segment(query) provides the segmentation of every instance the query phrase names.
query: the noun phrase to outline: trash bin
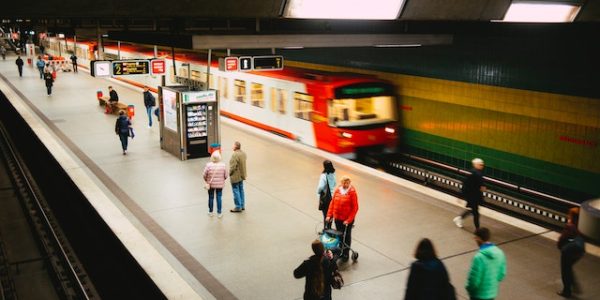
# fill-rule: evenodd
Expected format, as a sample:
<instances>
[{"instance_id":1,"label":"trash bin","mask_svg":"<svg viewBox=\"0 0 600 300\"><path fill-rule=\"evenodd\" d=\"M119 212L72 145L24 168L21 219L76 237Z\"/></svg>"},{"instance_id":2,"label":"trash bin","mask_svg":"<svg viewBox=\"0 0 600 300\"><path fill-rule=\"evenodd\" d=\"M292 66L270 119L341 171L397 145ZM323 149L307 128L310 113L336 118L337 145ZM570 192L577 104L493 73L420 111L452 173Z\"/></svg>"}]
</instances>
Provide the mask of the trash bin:
<instances>
[{"instance_id":1,"label":"trash bin","mask_svg":"<svg viewBox=\"0 0 600 300\"><path fill-rule=\"evenodd\" d=\"M220 149L220 144L216 143L212 143L214 144L210 144L209 151L210 154L213 155L211 154L215 151L220 151L221 147Z\"/></svg>"},{"instance_id":2,"label":"trash bin","mask_svg":"<svg viewBox=\"0 0 600 300\"><path fill-rule=\"evenodd\" d=\"M133 118L135 114L135 110L134 105L128 105L127 110L127 115L129 119L132 119Z\"/></svg>"},{"instance_id":3,"label":"trash bin","mask_svg":"<svg viewBox=\"0 0 600 300\"><path fill-rule=\"evenodd\" d=\"M97 99L99 99L103 96L103 92L99 90L97 92Z\"/></svg>"}]
</instances>

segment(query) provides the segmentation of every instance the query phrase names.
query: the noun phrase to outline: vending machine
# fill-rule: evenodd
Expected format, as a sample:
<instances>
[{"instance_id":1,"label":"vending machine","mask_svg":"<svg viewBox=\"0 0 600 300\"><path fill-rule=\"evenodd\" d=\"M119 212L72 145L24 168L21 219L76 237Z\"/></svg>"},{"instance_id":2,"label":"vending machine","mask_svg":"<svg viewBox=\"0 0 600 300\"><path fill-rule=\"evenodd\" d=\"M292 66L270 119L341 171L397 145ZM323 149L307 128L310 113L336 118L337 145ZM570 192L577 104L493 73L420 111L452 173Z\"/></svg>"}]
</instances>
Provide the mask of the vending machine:
<instances>
[{"instance_id":1,"label":"vending machine","mask_svg":"<svg viewBox=\"0 0 600 300\"><path fill-rule=\"evenodd\" d=\"M159 103L161 108L161 148L184 160L202 157L206 157L210 155L210 144L220 144L219 117L219 111L216 90L195 91L183 86L161 86L159 89Z\"/></svg>"}]
</instances>

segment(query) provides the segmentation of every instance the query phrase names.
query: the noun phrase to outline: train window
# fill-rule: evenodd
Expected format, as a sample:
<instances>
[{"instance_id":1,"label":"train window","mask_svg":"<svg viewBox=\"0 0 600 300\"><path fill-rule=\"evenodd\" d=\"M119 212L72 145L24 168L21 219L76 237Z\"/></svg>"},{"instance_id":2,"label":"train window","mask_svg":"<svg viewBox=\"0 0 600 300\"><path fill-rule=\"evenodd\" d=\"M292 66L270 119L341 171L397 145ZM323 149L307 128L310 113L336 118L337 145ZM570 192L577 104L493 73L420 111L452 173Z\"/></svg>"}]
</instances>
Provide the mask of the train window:
<instances>
[{"instance_id":1,"label":"train window","mask_svg":"<svg viewBox=\"0 0 600 300\"><path fill-rule=\"evenodd\" d=\"M271 88L270 101L270 105L271 111L276 112L277 110L278 96L279 94L277 89L275 88Z\"/></svg>"},{"instance_id":2,"label":"train window","mask_svg":"<svg viewBox=\"0 0 600 300\"><path fill-rule=\"evenodd\" d=\"M228 79L223 77L222 77L220 78L219 79L220 86L219 89L219 94L221 99L228 99Z\"/></svg>"},{"instance_id":3,"label":"train window","mask_svg":"<svg viewBox=\"0 0 600 300\"><path fill-rule=\"evenodd\" d=\"M236 79L234 82L235 94L235 100L241 102L245 102L246 100L246 85L245 81Z\"/></svg>"},{"instance_id":4,"label":"train window","mask_svg":"<svg viewBox=\"0 0 600 300\"><path fill-rule=\"evenodd\" d=\"M205 73L201 73L200 71L195 70L191 70L191 74L190 78L193 80L198 81L203 81L205 82L204 78L206 78ZM180 75L186 77L188 76ZM187 75L187 71L186 69L186 73Z\"/></svg>"},{"instance_id":5,"label":"train window","mask_svg":"<svg viewBox=\"0 0 600 300\"><path fill-rule=\"evenodd\" d=\"M392 121L396 119L395 113L394 98L390 96L374 96L355 99L333 99L329 104L329 123L333 126L357 126L381 123Z\"/></svg>"},{"instance_id":6,"label":"train window","mask_svg":"<svg viewBox=\"0 0 600 300\"><path fill-rule=\"evenodd\" d=\"M281 114L285 114L286 112L287 95L287 94L286 90L282 89L278 89L279 95L279 111Z\"/></svg>"},{"instance_id":7,"label":"train window","mask_svg":"<svg viewBox=\"0 0 600 300\"><path fill-rule=\"evenodd\" d=\"M311 119L312 106L313 100L313 96L306 94L295 92L294 94L295 112L295 116L298 118L310 121Z\"/></svg>"},{"instance_id":8,"label":"train window","mask_svg":"<svg viewBox=\"0 0 600 300\"><path fill-rule=\"evenodd\" d=\"M209 87L210 89L214 89L215 87L215 76L212 74L210 74L209 77Z\"/></svg>"},{"instance_id":9,"label":"train window","mask_svg":"<svg viewBox=\"0 0 600 300\"><path fill-rule=\"evenodd\" d=\"M264 102L263 85L258 83L251 83L251 104L254 106L260 107L264 107Z\"/></svg>"}]
</instances>

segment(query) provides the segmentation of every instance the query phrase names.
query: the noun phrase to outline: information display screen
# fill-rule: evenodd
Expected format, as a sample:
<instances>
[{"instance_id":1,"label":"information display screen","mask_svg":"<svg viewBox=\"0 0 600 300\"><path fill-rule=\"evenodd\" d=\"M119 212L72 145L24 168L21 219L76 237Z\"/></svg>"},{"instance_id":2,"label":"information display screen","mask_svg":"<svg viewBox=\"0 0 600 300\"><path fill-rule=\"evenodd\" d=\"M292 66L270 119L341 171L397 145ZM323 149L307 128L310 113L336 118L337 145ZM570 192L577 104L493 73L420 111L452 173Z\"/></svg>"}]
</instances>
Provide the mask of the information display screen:
<instances>
[{"instance_id":1,"label":"information display screen","mask_svg":"<svg viewBox=\"0 0 600 300\"><path fill-rule=\"evenodd\" d=\"M150 62L147 60L130 60L126 61L112 61L112 74L116 76L121 75L145 75L150 74Z\"/></svg>"},{"instance_id":2,"label":"information display screen","mask_svg":"<svg viewBox=\"0 0 600 300\"><path fill-rule=\"evenodd\" d=\"M283 67L284 61L283 56L276 55L278 56L254 56L253 59L253 69L256 70L279 70L283 69Z\"/></svg>"}]
</instances>

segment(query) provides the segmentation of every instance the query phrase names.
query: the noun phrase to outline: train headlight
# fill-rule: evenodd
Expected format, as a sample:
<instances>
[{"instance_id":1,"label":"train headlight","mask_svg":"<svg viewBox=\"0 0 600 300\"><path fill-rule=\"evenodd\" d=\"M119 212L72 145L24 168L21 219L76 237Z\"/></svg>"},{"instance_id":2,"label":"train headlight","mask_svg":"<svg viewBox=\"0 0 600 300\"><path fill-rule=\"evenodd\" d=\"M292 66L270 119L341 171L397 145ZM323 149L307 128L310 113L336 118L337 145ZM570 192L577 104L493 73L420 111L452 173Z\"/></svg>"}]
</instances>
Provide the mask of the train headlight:
<instances>
[{"instance_id":1,"label":"train headlight","mask_svg":"<svg viewBox=\"0 0 600 300\"><path fill-rule=\"evenodd\" d=\"M395 129L390 127L386 127L385 130L385 132L392 134L394 134L396 130Z\"/></svg>"},{"instance_id":2,"label":"train headlight","mask_svg":"<svg viewBox=\"0 0 600 300\"><path fill-rule=\"evenodd\" d=\"M352 134L347 132L342 132L341 135L342 137L347 138L352 138Z\"/></svg>"}]
</instances>

